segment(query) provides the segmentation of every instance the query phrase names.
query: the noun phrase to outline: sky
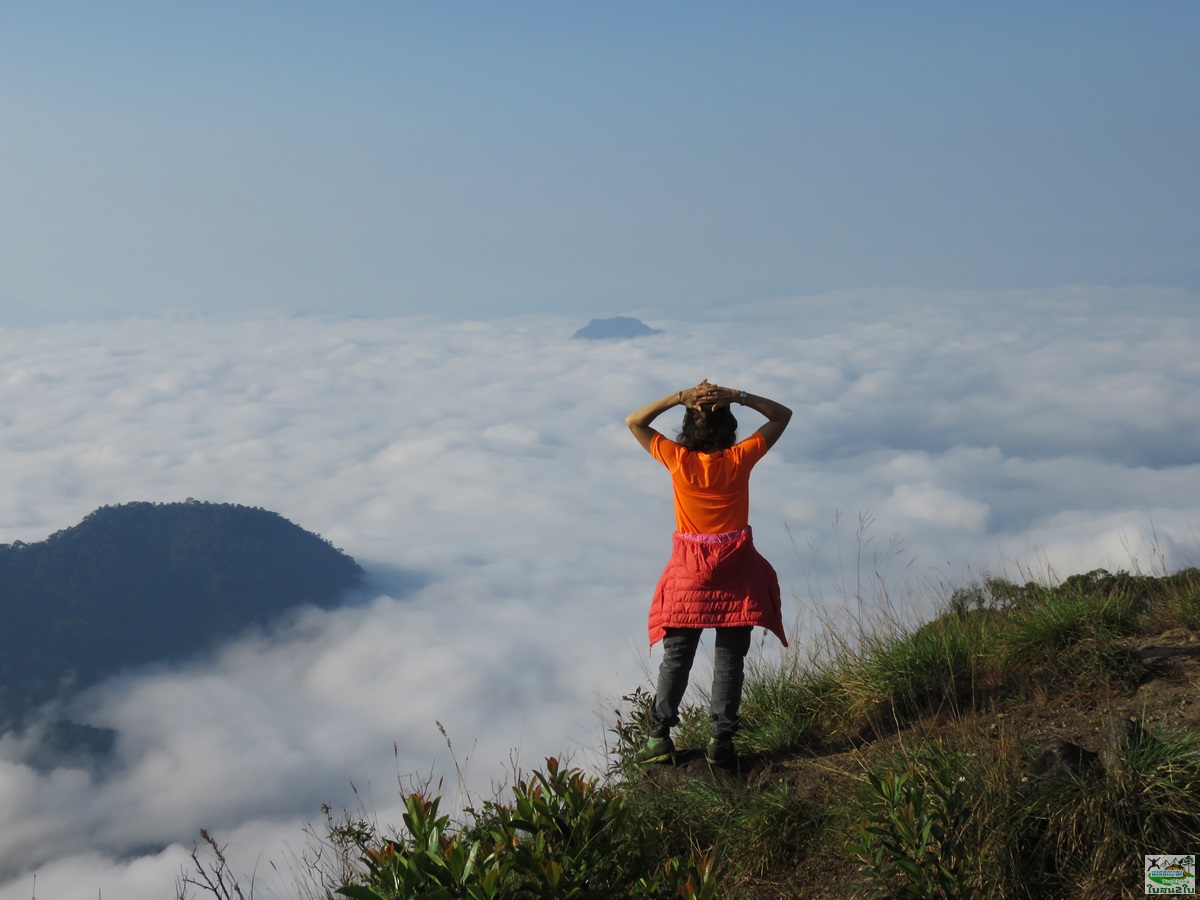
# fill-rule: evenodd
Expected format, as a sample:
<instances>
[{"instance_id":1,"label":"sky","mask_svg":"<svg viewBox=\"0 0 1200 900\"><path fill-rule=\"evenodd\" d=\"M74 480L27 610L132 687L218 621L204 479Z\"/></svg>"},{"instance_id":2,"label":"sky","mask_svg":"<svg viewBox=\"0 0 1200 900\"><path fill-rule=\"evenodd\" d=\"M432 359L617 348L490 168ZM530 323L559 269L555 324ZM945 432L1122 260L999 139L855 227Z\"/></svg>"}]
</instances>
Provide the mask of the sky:
<instances>
[{"instance_id":1,"label":"sky","mask_svg":"<svg viewBox=\"0 0 1200 900\"><path fill-rule=\"evenodd\" d=\"M263 897L295 897L295 864L323 803L398 823L401 786L440 777L450 806L555 753L599 769L612 706L658 666L644 635L648 600L669 551L672 510L666 474L629 436L622 417L646 402L704 379L770 396L796 410L789 431L755 471L751 515L757 546L779 571L795 654L820 647L822 630L882 613L917 622L953 589L993 574L1050 581L1099 567L1161 572L1196 563L1200 523L1198 77L1193 45L1200 11L1193 3L1008 4L993 11L946 3L778 4L138 4L6 5L0 23L0 543L40 540L107 503L203 499L270 508L346 550L370 572L368 589L337 611L305 611L182 665L124 673L58 712L120 731L114 766L36 771L24 761L36 734L0 734L0 900L40 897L141 900L166 896L202 827L212 830ZM635 315L663 333L618 343L571 339L593 316ZM780 649L756 638L755 659L770 664Z\"/></svg>"},{"instance_id":2,"label":"sky","mask_svg":"<svg viewBox=\"0 0 1200 900\"><path fill-rule=\"evenodd\" d=\"M1200 69L1193 60L1200 10L1189 0L1152 3L858 4L750 3L461 4L280 2L180 4L68 2L5 6L0 23L0 309L27 322L174 310L260 310L491 318L520 313L653 311L673 316L732 303L860 288L1005 289L1070 284L1200 286L1195 237L1200 231Z\"/></svg>"}]
</instances>

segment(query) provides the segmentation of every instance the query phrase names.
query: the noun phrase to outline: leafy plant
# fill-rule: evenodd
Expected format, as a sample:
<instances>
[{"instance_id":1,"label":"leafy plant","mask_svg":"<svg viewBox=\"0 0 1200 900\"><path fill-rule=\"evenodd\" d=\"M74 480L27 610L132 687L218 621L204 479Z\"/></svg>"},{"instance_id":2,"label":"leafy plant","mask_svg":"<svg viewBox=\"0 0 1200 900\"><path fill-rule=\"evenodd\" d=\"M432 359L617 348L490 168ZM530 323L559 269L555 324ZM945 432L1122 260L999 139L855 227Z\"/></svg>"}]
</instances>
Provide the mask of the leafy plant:
<instances>
[{"instance_id":1,"label":"leafy plant","mask_svg":"<svg viewBox=\"0 0 1200 900\"><path fill-rule=\"evenodd\" d=\"M478 858L481 842L466 840L451 831L449 816L439 815L440 797L428 798L417 791L408 796L403 821L409 833L409 841L386 841L376 846L364 846L362 860L367 868L366 884L350 884L339 887L336 893L354 900L391 900L395 898L469 898L473 900L490 900L500 895L507 866L494 855L481 863Z\"/></svg>"},{"instance_id":2,"label":"leafy plant","mask_svg":"<svg viewBox=\"0 0 1200 900\"><path fill-rule=\"evenodd\" d=\"M719 850L660 859L658 837L643 826L623 794L576 769L562 767L553 756L528 780L517 781L511 803L487 802L473 826L455 831L448 817L439 813L439 800L416 792L407 797L404 821L408 836L380 841L363 829L349 837L361 846L365 875L363 881L341 885L335 892L352 900L400 900L404 898L491 900L495 898L644 898L677 897L700 900L717 897Z\"/></svg>"},{"instance_id":3,"label":"leafy plant","mask_svg":"<svg viewBox=\"0 0 1200 900\"><path fill-rule=\"evenodd\" d=\"M965 838L970 816L964 793L965 778L951 764L944 764L928 777L915 765L881 775L869 772L867 778L878 803L864 824L860 849L866 860L868 872L879 889L873 896L915 900L954 900L976 896L971 878L973 862L972 852Z\"/></svg>"}]
</instances>

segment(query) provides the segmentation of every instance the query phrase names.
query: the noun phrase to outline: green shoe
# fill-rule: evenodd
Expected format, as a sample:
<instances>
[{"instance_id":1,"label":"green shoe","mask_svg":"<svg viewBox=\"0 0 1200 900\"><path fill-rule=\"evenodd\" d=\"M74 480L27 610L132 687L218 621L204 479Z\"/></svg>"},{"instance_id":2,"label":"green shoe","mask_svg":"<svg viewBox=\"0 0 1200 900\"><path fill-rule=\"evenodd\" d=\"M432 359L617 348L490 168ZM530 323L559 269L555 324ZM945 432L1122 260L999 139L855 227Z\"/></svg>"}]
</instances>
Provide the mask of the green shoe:
<instances>
[{"instance_id":1,"label":"green shoe","mask_svg":"<svg viewBox=\"0 0 1200 900\"><path fill-rule=\"evenodd\" d=\"M711 765L722 765L728 762L734 755L734 749L731 736L712 737L706 746L705 757L707 762Z\"/></svg>"},{"instance_id":2,"label":"green shoe","mask_svg":"<svg viewBox=\"0 0 1200 900\"><path fill-rule=\"evenodd\" d=\"M674 761L675 749L671 736L659 737L650 736L645 745L637 754L636 761L642 764L651 764L669 762Z\"/></svg>"}]
</instances>

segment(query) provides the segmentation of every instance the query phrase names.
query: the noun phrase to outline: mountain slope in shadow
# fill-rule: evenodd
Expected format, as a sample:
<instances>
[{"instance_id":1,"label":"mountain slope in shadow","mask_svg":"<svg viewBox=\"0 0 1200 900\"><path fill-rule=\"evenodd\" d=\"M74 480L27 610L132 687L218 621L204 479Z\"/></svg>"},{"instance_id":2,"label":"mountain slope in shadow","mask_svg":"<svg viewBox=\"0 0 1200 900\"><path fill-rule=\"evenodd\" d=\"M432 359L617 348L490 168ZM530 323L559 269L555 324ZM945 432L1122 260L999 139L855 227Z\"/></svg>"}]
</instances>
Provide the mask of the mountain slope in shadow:
<instances>
[{"instance_id":1,"label":"mountain slope in shadow","mask_svg":"<svg viewBox=\"0 0 1200 900\"><path fill-rule=\"evenodd\" d=\"M69 696L127 667L187 658L246 628L264 624L297 605L331 608L363 581L363 571L355 560L325 540L270 511L237 505L189 501L180 503L137 502L97 509L78 524L37 543L0 546L0 730L21 725L40 704Z\"/></svg>"}]
</instances>

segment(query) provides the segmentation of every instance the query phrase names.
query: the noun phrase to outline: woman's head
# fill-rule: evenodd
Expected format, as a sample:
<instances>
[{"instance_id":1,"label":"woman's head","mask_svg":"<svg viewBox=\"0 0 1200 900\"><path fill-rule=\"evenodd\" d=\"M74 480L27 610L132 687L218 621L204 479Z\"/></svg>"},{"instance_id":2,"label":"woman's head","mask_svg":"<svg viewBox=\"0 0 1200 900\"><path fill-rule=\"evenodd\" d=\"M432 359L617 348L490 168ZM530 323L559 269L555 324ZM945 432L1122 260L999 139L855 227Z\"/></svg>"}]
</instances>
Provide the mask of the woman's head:
<instances>
[{"instance_id":1,"label":"woman's head","mask_svg":"<svg viewBox=\"0 0 1200 900\"><path fill-rule=\"evenodd\" d=\"M728 405L714 408L686 408L681 429L678 436L677 442L689 451L712 453L732 447L736 442L737 421Z\"/></svg>"}]
</instances>

